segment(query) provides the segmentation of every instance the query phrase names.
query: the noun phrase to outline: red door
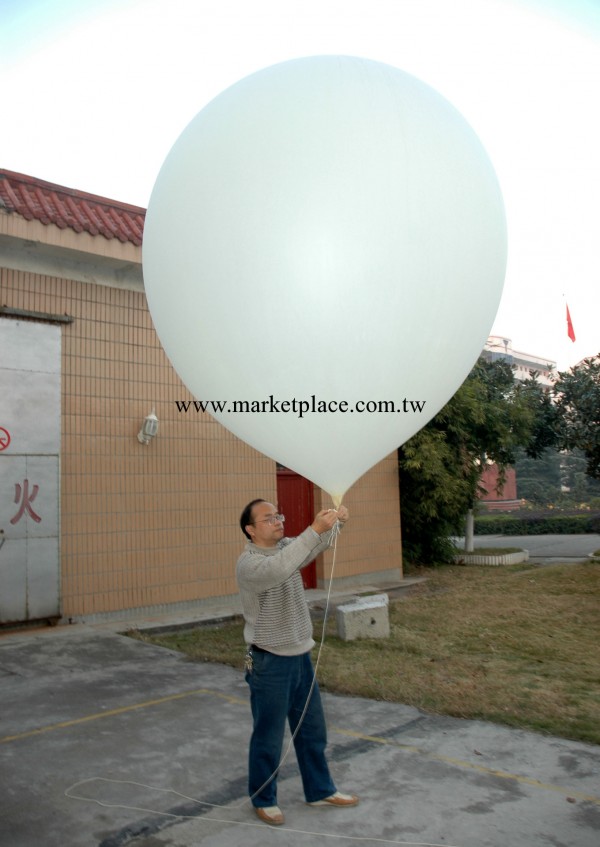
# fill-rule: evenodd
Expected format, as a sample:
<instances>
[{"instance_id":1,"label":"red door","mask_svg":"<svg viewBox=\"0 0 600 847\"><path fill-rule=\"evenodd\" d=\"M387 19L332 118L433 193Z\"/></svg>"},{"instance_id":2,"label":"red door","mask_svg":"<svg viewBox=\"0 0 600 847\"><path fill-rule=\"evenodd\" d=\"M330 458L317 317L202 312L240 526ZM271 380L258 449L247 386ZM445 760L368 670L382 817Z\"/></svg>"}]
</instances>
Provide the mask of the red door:
<instances>
[{"instance_id":1,"label":"red door","mask_svg":"<svg viewBox=\"0 0 600 847\"><path fill-rule=\"evenodd\" d=\"M285 527L285 533L287 537L295 537L310 525L314 519L313 483L290 470L279 466L277 472L277 486L278 508L286 516ZM314 561L301 571L305 589L317 587L316 562Z\"/></svg>"}]
</instances>

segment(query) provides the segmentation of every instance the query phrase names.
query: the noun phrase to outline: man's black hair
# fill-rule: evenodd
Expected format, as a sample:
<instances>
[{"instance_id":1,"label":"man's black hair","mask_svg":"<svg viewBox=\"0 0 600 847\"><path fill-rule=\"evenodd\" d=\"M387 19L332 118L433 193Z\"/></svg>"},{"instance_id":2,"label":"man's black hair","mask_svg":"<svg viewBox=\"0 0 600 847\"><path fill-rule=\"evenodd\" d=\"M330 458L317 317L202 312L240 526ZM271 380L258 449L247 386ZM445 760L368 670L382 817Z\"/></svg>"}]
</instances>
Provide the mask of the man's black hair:
<instances>
[{"instance_id":1,"label":"man's black hair","mask_svg":"<svg viewBox=\"0 0 600 847\"><path fill-rule=\"evenodd\" d=\"M250 535L246 532L246 526L252 522L252 510L254 506L260 503L264 502L268 502L262 498L258 498L251 501L244 509L241 515L240 520L240 526L245 536L250 540L252 540Z\"/></svg>"}]
</instances>

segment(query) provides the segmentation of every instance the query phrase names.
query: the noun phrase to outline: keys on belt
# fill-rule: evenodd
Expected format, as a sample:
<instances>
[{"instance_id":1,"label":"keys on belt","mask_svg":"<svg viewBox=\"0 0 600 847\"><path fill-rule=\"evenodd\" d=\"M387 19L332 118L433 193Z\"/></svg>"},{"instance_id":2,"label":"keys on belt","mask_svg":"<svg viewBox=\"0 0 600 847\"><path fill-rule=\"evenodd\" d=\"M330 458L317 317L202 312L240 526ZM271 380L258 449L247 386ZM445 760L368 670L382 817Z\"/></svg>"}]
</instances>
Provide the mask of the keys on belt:
<instances>
[{"instance_id":1,"label":"keys on belt","mask_svg":"<svg viewBox=\"0 0 600 847\"><path fill-rule=\"evenodd\" d=\"M251 673L253 669L253 653L267 653L267 651L261 648L254 644L252 644L245 654L244 664L245 670Z\"/></svg>"}]
</instances>

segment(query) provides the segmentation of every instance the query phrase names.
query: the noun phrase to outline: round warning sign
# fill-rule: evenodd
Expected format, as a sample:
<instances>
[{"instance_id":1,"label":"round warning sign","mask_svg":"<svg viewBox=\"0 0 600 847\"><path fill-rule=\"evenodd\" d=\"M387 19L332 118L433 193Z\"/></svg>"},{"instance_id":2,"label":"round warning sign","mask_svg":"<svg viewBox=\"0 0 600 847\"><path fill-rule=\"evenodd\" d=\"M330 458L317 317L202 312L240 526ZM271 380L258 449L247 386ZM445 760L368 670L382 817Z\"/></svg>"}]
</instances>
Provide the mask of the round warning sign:
<instances>
[{"instance_id":1,"label":"round warning sign","mask_svg":"<svg viewBox=\"0 0 600 847\"><path fill-rule=\"evenodd\" d=\"M0 452L7 449L11 441L11 437L9 432L4 428L0 426Z\"/></svg>"}]
</instances>

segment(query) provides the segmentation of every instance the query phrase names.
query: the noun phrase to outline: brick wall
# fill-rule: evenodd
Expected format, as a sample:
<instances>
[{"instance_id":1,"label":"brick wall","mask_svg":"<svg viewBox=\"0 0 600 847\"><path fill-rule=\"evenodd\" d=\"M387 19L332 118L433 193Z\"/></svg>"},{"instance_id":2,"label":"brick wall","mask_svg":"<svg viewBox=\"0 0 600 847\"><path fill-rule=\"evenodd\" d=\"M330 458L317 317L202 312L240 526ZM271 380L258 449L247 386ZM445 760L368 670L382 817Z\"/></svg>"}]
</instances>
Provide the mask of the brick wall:
<instances>
[{"instance_id":1,"label":"brick wall","mask_svg":"<svg viewBox=\"0 0 600 847\"><path fill-rule=\"evenodd\" d=\"M4 268L0 270L1 305L74 317L74 322L62 325L61 553L62 611L64 618L83 618L142 608L156 610L236 594L234 566L244 541L237 524L242 507L257 495L276 502L276 464L243 443L204 413L179 413L174 401L190 397L171 367L155 335L143 291L54 277L22 270ZM353 516L338 543L334 579L342 581L367 581L378 576L395 578L401 574L400 524L396 462L393 454L362 478L345 498ZM154 407L160 422L159 435L146 447L135 438L144 418ZM330 578L333 552L324 555L318 576L321 585ZM327 508L330 498L319 493L317 499Z\"/></svg>"}]
</instances>

